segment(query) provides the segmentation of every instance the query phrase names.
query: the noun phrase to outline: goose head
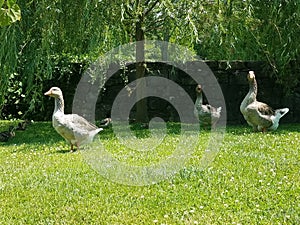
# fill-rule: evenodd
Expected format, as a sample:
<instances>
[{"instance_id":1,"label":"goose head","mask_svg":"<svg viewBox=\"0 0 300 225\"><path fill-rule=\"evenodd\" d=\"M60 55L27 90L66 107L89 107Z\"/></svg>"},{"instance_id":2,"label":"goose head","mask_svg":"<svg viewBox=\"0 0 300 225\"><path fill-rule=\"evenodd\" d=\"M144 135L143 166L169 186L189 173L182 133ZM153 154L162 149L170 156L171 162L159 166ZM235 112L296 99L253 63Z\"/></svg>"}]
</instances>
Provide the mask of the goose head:
<instances>
[{"instance_id":1,"label":"goose head","mask_svg":"<svg viewBox=\"0 0 300 225\"><path fill-rule=\"evenodd\" d=\"M63 113L64 115L64 101L62 92L60 88L56 87L53 87L48 91L43 94L54 98L55 100L55 106L54 113L59 112L59 113Z\"/></svg>"},{"instance_id":2,"label":"goose head","mask_svg":"<svg viewBox=\"0 0 300 225\"><path fill-rule=\"evenodd\" d=\"M257 82L255 76L254 71L249 71L248 75L247 76L248 81L249 85L249 89L248 96L249 94L248 98L250 101L249 103L254 101L256 100L257 90L258 86L257 88Z\"/></svg>"},{"instance_id":3,"label":"goose head","mask_svg":"<svg viewBox=\"0 0 300 225\"><path fill-rule=\"evenodd\" d=\"M46 95L47 95L51 97L57 98L62 97L62 92L60 88L56 87L51 87L53 88L49 88L51 89L43 94Z\"/></svg>"},{"instance_id":4,"label":"goose head","mask_svg":"<svg viewBox=\"0 0 300 225\"><path fill-rule=\"evenodd\" d=\"M202 87L199 83L196 87L196 89L195 89L197 94L201 94L202 92Z\"/></svg>"},{"instance_id":5,"label":"goose head","mask_svg":"<svg viewBox=\"0 0 300 225\"><path fill-rule=\"evenodd\" d=\"M255 78L255 76L254 71L249 71L248 76L247 74L247 78L249 82L253 82Z\"/></svg>"}]
</instances>

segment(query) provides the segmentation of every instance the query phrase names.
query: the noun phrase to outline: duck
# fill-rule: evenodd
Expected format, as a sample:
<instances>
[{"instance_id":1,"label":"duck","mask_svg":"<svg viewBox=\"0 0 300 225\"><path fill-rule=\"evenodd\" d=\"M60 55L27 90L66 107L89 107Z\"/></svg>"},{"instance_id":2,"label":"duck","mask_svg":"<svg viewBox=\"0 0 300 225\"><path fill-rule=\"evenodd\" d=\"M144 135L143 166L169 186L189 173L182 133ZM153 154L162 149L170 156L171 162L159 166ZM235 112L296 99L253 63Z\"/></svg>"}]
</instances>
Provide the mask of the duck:
<instances>
[{"instance_id":1,"label":"duck","mask_svg":"<svg viewBox=\"0 0 300 225\"><path fill-rule=\"evenodd\" d=\"M206 126L210 126L214 129L216 125L219 119L220 119L222 107L220 107L216 108L208 104L203 104L203 96L202 91L203 93L202 87L199 83L196 87L196 95L197 95L194 107L194 115L198 118L201 125Z\"/></svg>"},{"instance_id":2,"label":"duck","mask_svg":"<svg viewBox=\"0 0 300 225\"><path fill-rule=\"evenodd\" d=\"M55 106L54 111L52 117L52 124L54 128L71 146L70 152L74 152L74 145L78 148L83 145L93 141L95 135L104 129L103 128L99 128L82 117L77 114L64 114L64 104L63 93L59 87L51 87L49 91L45 92L44 95L52 97L55 99Z\"/></svg>"},{"instance_id":3,"label":"duck","mask_svg":"<svg viewBox=\"0 0 300 225\"><path fill-rule=\"evenodd\" d=\"M22 122L19 122L16 128L16 130L21 130L22 131L26 130L27 126L31 124L33 121L31 120L32 121L28 120L26 120Z\"/></svg>"},{"instance_id":4,"label":"duck","mask_svg":"<svg viewBox=\"0 0 300 225\"><path fill-rule=\"evenodd\" d=\"M108 117L106 118L101 120L99 126L103 128L103 127L107 127L111 124L111 120L112 121L110 117Z\"/></svg>"},{"instance_id":5,"label":"duck","mask_svg":"<svg viewBox=\"0 0 300 225\"><path fill-rule=\"evenodd\" d=\"M256 80L254 71L249 71L247 77L249 85L249 90L247 94L244 98L240 105L240 111L246 121L256 132L260 131L264 132L269 131L273 131L278 128L280 119L287 113L289 112L289 108L281 108L275 110L267 104L259 101L257 101L258 86Z\"/></svg>"},{"instance_id":6,"label":"duck","mask_svg":"<svg viewBox=\"0 0 300 225\"><path fill-rule=\"evenodd\" d=\"M10 126L8 130L9 131L4 131L0 132L0 141L2 142L6 142L11 138L15 136L14 128L15 129L13 126Z\"/></svg>"}]
</instances>

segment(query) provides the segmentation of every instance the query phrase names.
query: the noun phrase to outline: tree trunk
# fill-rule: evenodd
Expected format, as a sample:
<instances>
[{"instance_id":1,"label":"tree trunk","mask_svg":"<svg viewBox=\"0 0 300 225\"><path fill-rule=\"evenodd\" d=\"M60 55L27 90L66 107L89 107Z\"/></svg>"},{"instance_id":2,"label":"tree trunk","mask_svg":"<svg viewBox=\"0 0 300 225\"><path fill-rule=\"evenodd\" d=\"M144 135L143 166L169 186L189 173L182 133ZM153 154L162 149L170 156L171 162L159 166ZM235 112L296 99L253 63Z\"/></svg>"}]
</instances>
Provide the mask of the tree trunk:
<instances>
[{"instance_id":1,"label":"tree trunk","mask_svg":"<svg viewBox=\"0 0 300 225\"><path fill-rule=\"evenodd\" d=\"M136 79L140 79L145 77L145 69L146 65L145 60L145 38L144 31L142 28L143 21L144 19L142 15L141 15L136 23ZM144 98L136 102L136 122L145 123L149 122L148 115L147 104L147 100L148 99ZM140 99L144 94L146 90L146 84L145 80L142 79L137 81L137 99Z\"/></svg>"}]
</instances>

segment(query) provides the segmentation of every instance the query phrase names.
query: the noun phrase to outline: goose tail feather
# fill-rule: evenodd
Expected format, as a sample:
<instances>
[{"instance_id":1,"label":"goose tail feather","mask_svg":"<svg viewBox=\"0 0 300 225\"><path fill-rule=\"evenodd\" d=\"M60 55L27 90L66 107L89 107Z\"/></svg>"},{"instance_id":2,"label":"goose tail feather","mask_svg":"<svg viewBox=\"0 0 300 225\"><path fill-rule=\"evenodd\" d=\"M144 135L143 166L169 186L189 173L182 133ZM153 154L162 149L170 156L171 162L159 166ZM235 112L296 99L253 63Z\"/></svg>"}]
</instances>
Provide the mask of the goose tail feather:
<instances>
[{"instance_id":1,"label":"goose tail feather","mask_svg":"<svg viewBox=\"0 0 300 225\"><path fill-rule=\"evenodd\" d=\"M275 115L279 117L280 118L284 116L285 114L289 112L289 108L281 108L283 109L279 109L275 110Z\"/></svg>"}]
</instances>

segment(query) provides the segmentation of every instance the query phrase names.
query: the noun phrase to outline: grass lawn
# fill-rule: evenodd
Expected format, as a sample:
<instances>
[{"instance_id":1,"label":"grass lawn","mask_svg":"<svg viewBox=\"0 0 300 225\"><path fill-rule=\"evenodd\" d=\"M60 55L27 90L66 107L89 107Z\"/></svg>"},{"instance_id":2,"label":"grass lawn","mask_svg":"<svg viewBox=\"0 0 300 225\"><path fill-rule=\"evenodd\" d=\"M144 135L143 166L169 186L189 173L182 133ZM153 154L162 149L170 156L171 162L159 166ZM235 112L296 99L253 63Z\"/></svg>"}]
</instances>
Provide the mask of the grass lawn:
<instances>
[{"instance_id":1,"label":"grass lawn","mask_svg":"<svg viewBox=\"0 0 300 225\"><path fill-rule=\"evenodd\" d=\"M209 138L209 131L200 132L197 148L184 168L171 178L152 185L142 186L132 186L116 183L103 177L87 163L80 151L73 153L68 152L69 146L54 130L50 122L37 122L28 126L27 131L16 131L16 136L5 143L0 143L0 224L300 224L300 124L281 125L276 132L264 134L251 132L251 128L244 126L228 126L220 151L212 163L206 168L202 170L198 168L197 164L201 158ZM136 157L135 152L123 147L117 140L111 129L106 129L98 137L118 160L139 165L146 164L156 161L170 153L178 140L178 126L170 123L168 132L160 149L153 150L154 154L146 155L147 151L138 153L142 157ZM135 132L141 141L145 138L151 141L146 131L136 129ZM11 124L17 122L0 121L0 130L6 129ZM152 140L155 144L158 140Z\"/></svg>"}]
</instances>

